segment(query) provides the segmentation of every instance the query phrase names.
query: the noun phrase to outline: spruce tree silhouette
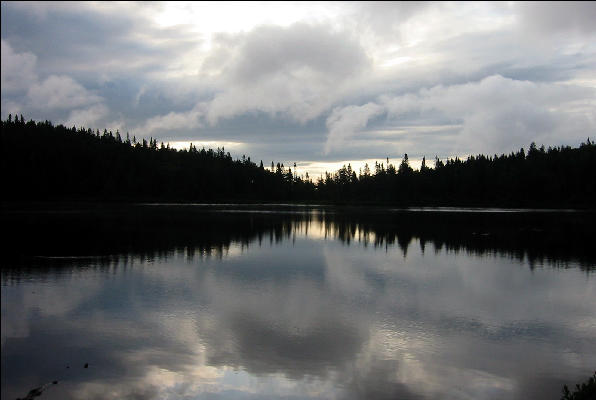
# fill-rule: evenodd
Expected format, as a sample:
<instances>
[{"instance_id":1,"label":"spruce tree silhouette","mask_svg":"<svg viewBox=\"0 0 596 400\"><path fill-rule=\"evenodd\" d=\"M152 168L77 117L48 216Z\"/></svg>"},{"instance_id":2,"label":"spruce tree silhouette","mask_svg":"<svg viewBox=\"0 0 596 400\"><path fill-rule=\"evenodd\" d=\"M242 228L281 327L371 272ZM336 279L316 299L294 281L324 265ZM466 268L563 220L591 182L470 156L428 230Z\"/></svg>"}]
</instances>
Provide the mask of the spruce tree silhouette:
<instances>
[{"instance_id":1,"label":"spruce tree silhouette","mask_svg":"<svg viewBox=\"0 0 596 400\"><path fill-rule=\"evenodd\" d=\"M404 156L397 170L387 157L386 164L376 162L372 172L367 163L358 175L349 163L335 172L327 172L315 182L297 175L297 162L287 169L279 162L266 169L254 163L246 155L235 161L224 148L198 150L191 142L188 149L177 150L158 143L156 138L141 138L139 143L135 135L122 140L120 132L103 131L72 127L54 126L50 121L25 123L24 117L9 114L8 119L1 122L2 148L2 176L5 183L4 200L12 201L28 199L49 200L101 200L124 201L159 200L178 201L300 201L342 203L369 203L438 206L563 207L595 208L596 198L596 145L589 139L575 148L564 146L547 148L531 143L527 152L523 148L510 154L470 156L464 160L457 157L442 160L435 156L434 168L428 167L424 156L420 170L410 167L408 153Z\"/></svg>"}]
</instances>

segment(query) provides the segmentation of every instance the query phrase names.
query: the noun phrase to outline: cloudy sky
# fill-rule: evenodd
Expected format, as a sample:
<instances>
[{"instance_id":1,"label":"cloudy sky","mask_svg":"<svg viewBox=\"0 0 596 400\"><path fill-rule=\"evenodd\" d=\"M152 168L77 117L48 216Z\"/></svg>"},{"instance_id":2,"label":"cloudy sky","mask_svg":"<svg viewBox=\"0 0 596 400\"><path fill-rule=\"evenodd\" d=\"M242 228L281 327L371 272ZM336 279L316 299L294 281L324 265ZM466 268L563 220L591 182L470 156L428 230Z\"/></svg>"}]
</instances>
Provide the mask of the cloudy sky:
<instances>
[{"instance_id":1,"label":"cloudy sky","mask_svg":"<svg viewBox=\"0 0 596 400\"><path fill-rule=\"evenodd\" d=\"M390 159L397 164L405 152L412 160L482 153L493 154L527 148L531 142L548 145L576 145L596 135L596 2L534 3L424 3L410 2L322 3L183 3L103 2L69 3L1 2L1 115L21 113L28 119L125 132L141 137L153 137L177 147L192 144L209 147L223 146L235 156L248 155L253 161L298 163L299 172L333 170L349 161L357 168L367 161Z\"/></svg>"}]
</instances>

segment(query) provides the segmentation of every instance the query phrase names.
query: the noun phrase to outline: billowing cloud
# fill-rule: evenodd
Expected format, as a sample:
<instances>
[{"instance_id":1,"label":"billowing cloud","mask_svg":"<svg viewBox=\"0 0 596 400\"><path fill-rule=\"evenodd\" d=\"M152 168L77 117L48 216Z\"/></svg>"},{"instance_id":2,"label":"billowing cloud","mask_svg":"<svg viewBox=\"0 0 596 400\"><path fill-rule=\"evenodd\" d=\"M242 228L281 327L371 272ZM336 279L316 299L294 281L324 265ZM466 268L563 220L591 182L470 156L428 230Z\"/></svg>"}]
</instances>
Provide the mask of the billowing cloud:
<instances>
[{"instance_id":1,"label":"billowing cloud","mask_svg":"<svg viewBox=\"0 0 596 400\"><path fill-rule=\"evenodd\" d=\"M91 105L87 108L77 109L73 110L69 115L65 123L66 126L71 127L71 126L82 127L95 126L97 122L107 117L109 113L109 110L104 104L99 103Z\"/></svg>"},{"instance_id":2,"label":"billowing cloud","mask_svg":"<svg viewBox=\"0 0 596 400\"><path fill-rule=\"evenodd\" d=\"M296 24L287 28L268 26L259 27L247 34L231 36L225 35L216 38L217 49L211 57L206 60L205 68L213 68L213 64L217 64L223 90L215 96L210 105L208 116L209 121L214 125L220 119L248 112L260 111L272 114L282 113L299 122L304 122L315 118L328 108L349 85L351 80L358 80L370 65L364 50L354 39L344 33L332 31L329 27L318 25Z\"/></svg>"},{"instance_id":3,"label":"billowing cloud","mask_svg":"<svg viewBox=\"0 0 596 400\"><path fill-rule=\"evenodd\" d=\"M20 53L20 54L15 53L11 46L5 40L1 40L1 65L2 67L0 71L2 96L3 100L6 95L27 89L31 82L35 82L37 78L35 70L37 59L35 55L29 52Z\"/></svg>"},{"instance_id":4,"label":"billowing cloud","mask_svg":"<svg viewBox=\"0 0 596 400\"><path fill-rule=\"evenodd\" d=\"M341 146L345 140L353 136L356 131L365 128L368 120L376 116L385 112L384 106L373 103L368 103L361 106L349 106L342 108L336 108L327 119L326 123L329 130L328 138L325 149L327 153L335 146Z\"/></svg>"},{"instance_id":5,"label":"billowing cloud","mask_svg":"<svg viewBox=\"0 0 596 400\"><path fill-rule=\"evenodd\" d=\"M71 78L67 76L60 76L52 75L42 82L34 83L29 89L27 95L30 105L35 108L39 108L46 107L50 109L71 109L89 105L101 101L100 97L91 93Z\"/></svg>"},{"instance_id":6,"label":"billowing cloud","mask_svg":"<svg viewBox=\"0 0 596 400\"><path fill-rule=\"evenodd\" d=\"M192 110L185 112L171 112L162 116L156 116L149 119L138 130L148 134L155 132L173 131L181 129L195 129L202 126L201 120L205 113L205 103L198 103Z\"/></svg>"},{"instance_id":7,"label":"billowing cloud","mask_svg":"<svg viewBox=\"0 0 596 400\"><path fill-rule=\"evenodd\" d=\"M58 122L64 122L69 126L90 126L105 118L109 111L103 98L88 90L69 76L61 75L51 75L41 81L39 77L36 56L30 53L15 53L11 46L6 41L2 40L2 110L3 117L10 113L20 113L24 110L31 112L51 112L56 110L68 113L68 117Z\"/></svg>"},{"instance_id":8,"label":"billowing cloud","mask_svg":"<svg viewBox=\"0 0 596 400\"><path fill-rule=\"evenodd\" d=\"M582 140L585 133L595 129L594 110L596 106L596 90L576 86L518 81L494 75L477 82L447 86L438 86L399 96L381 96L378 103L369 103L360 107L350 106L335 110L327 122L329 129L327 148L338 146L337 139L365 127L369 119L385 112L394 127L413 125L410 120L414 114L417 125L430 125L430 121L439 118L445 126L456 124L460 125L451 152L467 154L477 151L499 152L514 148L525 147L532 141L539 142L562 136L568 141ZM578 111L574 108L579 104L585 106Z\"/></svg>"}]
</instances>

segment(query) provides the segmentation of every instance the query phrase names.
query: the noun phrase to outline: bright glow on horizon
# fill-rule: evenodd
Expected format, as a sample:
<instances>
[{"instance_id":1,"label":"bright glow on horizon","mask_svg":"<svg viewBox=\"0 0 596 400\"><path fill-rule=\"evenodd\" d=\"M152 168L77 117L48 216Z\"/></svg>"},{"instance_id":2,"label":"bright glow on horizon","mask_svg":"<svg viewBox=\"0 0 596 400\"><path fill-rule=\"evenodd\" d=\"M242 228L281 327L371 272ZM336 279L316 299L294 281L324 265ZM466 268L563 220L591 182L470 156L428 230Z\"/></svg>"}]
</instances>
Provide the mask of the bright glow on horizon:
<instances>
[{"instance_id":1,"label":"bright glow on horizon","mask_svg":"<svg viewBox=\"0 0 596 400\"><path fill-rule=\"evenodd\" d=\"M168 142L170 147L179 150L188 150L190 145L191 144L200 150L201 148L217 150L215 149L219 148L225 148L226 152L233 149L237 149L245 144L240 142L220 141L203 141L195 140L193 141L172 141Z\"/></svg>"},{"instance_id":2,"label":"bright glow on horizon","mask_svg":"<svg viewBox=\"0 0 596 400\"><path fill-rule=\"evenodd\" d=\"M383 164L384 168L387 168L387 159L365 159L363 160L349 160L334 162L319 162L313 161L301 162L297 162L297 172L299 176L304 175L307 171L310 178L315 182L321 177L325 178L325 172L332 174L336 172L344 166L350 165L357 176L364 172L365 165L368 164L371 174L375 174L375 161L379 164ZM419 169L422 163L422 159L413 159L409 158L409 166L414 169ZM389 163L395 166L396 170L403 159L393 159L389 158ZM432 166L427 159L427 166Z\"/></svg>"}]
</instances>

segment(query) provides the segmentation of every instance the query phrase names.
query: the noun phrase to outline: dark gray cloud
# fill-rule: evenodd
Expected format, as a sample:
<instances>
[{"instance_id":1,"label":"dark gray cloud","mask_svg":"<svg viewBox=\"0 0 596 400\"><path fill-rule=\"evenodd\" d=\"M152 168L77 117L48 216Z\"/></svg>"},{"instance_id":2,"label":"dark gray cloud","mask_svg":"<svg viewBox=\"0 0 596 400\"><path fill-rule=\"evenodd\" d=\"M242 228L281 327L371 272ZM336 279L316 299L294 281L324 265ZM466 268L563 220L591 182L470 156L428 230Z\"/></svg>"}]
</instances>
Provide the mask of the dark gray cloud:
<instances>
[{"instance_id":1,"label":"dark gray cloud","mask_svg":"<svg viewBox=\"0 0 596 400\"><path fill-rule=\"evenodd\" d=\"M100 9L82 3L70 5L66 4L59 5L45 4L43 16L35 12L39 4L25 2L4 5L2 11L2 38L8 41L16 52L31 52L43 61L42 78L48 75L67 73L78 80L100 81L111 76L143 75L152 72L163 72L173 58L178 58L181 54L192 51L202 43L200 35L187 32L183 28L159 28L147 18L141 15L133 9Z\"/></svg>"},{"instance_id":2,"label":"dark gray cloud","mask_svg":"<svg viewBox=\"0 0 596 400\"><path fill-rule=\"evenodd\" d=\"M591 1L559 1L545 2L541 1L539 2L520 2L514 6L519 9L520 20L520 24L529 29L544 34L553 34L572 31L571 32L583 34L592 33L596 32L596 24L593 23L596 19L596 4Z\"/></svg>"}]
</instances>

